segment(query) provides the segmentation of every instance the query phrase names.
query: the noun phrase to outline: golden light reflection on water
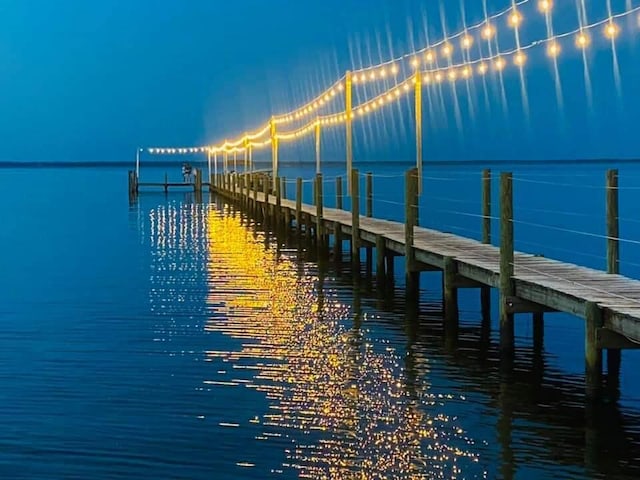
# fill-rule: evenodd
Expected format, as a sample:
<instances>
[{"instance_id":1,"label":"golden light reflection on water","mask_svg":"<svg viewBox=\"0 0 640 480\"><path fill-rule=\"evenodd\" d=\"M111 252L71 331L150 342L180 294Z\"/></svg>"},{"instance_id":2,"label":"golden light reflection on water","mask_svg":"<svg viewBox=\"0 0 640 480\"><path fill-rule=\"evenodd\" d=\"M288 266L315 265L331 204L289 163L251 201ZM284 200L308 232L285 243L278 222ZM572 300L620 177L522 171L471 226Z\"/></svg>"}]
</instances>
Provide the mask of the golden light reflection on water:
<instances>
[{"instance_id":1,"label":"golden light reflection on water","mask_svg":"<svg viewBox=\"0 0 640 480\"><path fill-rule=\"evenodd\" d=\"M473 442L459 425L462 421L442 413L446 404L455 400L451 396L430 394L428 387L409 390L400 358L393 349L367 341L363 332L353 327L351 307L340 303L334 293L323 290L321 280L292 256L278 254L274 248L265 247L265 239L241 224L240 219L211 209L206 220L209 286L208 303L214 309L206 328L211 332L219 332L242 341L237 351L210 350L209 360L219 359L228 364L233 371L222 370L204 383L211 388L246 388L263 393L270 403L269 411L257 416L248 414L244 424L260 425L263 433L255 437L260 441L285 440L283 468L296 469L300 478L329 479L436 478L484 478ZM247 373L248 380L237 380L240 371Z\"/></svg>"}]
</instances>

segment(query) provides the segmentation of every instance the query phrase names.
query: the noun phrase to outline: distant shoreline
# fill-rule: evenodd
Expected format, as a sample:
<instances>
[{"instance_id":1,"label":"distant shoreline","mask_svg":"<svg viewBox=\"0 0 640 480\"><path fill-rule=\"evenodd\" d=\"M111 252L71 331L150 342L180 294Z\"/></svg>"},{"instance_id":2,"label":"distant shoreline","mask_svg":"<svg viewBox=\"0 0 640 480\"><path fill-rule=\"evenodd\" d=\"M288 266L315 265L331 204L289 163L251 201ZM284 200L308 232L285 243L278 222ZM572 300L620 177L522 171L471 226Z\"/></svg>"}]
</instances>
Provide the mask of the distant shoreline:
<instances>
[{"instance_id":1,"label":"distant shoreline","mask_svg":"<svg viewBox=\"0 0 640 480\"><path fill-rule=\"evenodd\" d=\"M541 160L426 160L424 165L457 167L474 166L497 166L512 165L516 166L557 165L573 165L640 164L640 158L636 159L565 159ZM96 161L80 162L28 162L6 161L0 163L0 169L40 169L63 168L134 168L134 161L114 161L100 162ZM411 166L414 162L402 160L395 161L366 161L356 162L354 166L372 166L376 165L385 166L395 165L400 166ZM142 163L142 167L180 167L184 161L146 161ZM281 161L280 166L292 167L299 166L316 166L314 161L287 162ZM334 167L346 165L344 161L325 161L322 166ZM267 160L266 162L256 162L256 167L268 167L272 164ZM206 161L191 161L194 165L205 165Z\"/></svg>"}]
</instances>

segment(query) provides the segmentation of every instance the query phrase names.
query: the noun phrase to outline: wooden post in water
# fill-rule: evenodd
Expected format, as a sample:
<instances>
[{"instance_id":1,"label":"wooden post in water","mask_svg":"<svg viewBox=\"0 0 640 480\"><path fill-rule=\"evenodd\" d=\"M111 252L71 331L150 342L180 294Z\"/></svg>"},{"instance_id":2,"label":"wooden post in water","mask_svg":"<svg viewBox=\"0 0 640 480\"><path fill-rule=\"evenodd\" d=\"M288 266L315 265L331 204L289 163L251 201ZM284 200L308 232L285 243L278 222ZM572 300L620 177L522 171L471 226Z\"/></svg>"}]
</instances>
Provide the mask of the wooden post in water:
<instances>
[{"instance_id":1,"label":"wooden post in water","mask_svg":"<svg viewBox=\"0 0 640 480\"><path fill-rule=\"evenodd\" d=\"M274 208L274 219L276 223L276 229L280 227L281 221L280 223L281 213L281 187L282 185L280 177L276 177L275 182L275 198L276 204Z\"/></svg>"},{"instance_id":2,"label":"wooden post in water","mask_svg":"<svg viewBox=\"0 0 640 480\"><path fill-rule=\"evenodd\" d=\"M265 221L269 219L270 212L269 197L269 187L270 187L269 183L271 183L266 181L263 182L264 204L263 209Z\"/></svg>"},{"instance_id":3,"label":"wooden post in water","mask_svg":"<svg viewBox=\"0 0 640 480\"><path fill-rule=\"evenodd\" d=\"M607 273L612 274L620 274L619 265L619 177L617 169L609 169L606 174L606 204L607 226ZM616 387L619 383L619 375L621 363L621 349L607 349L607 381L611 386Z\"/></svg>"},{"instance_id":4,"label":"wooden post in water","mask_svg":"<svg viewBox=\"0 0 640 480\"><path fill-rule=\"evenodd\" d=\"M323 178L322 173L317 173L315 179L315 193L316 215L316 237L319 245L321 248L324 244L324 236L323 213Z\"/></svg>"},{"instance_id":5,"label":"wooden post in water","mask_svg":"<svg viewBox=\"0 0 640 480\"><path fill-rule=\"evenodd\" d=\"M168 175L165 171L164 186L164 192L167 193L168 193Z\"/></svg>"},{"instance_id":6,"label":"wooden post in water","mask_svg":"<svg viewBox=\"0 0 640 480\"><path fill-rule=\"evenodd\" d=\"M373 177L371 172L367 172L366 175L365 185L366 203L366 217L371 218L373 215ZM373 257L372 250L372 246L366 246L366 267L367 275L371 276Z\"/></svg>"},{"instance_id":7,"label":"wooden post in water","mask_svg":"<svg viewBox=\"0 0 640 480\"><path fill-rule=\"evenodd\" d=\"M484 169L482 173L482 242L485 244L491 244L491 169ZM491 288L486 286L485 286L480 289L482 319L484 323L490 325L491 309Z\"/></svg>"},{"instance_id":8,"label":"wooden post in water","mask_svg":"<svg viewBox=\"0 0 640 480\"><path fill-rule=\"evenodd\" d=\"M281 194L283 199L287 199L287 184L286 177L282 177L281 180Z\"/></svg>"},{"instance_id":9,"label":"wooden post in water","mask_svg":"<svg viewBox=\"0 0 640 480\"><path fill-rule=\"evenodd\" d=\"M302 225L302 178L297 176L296 183L296 232L299 237L302 231L301 227Z\"/></svg>"},{"instance_id":10,"label":"wooden post in water","mask_svg":"<svg viewBox=\"0 0 640 480\"><path fill-rule=\"evenodd\" d=\"M514 349L514 315L508 311L507 305L508 299L514 295L514 284L513 280L514 270L513 196L512 186L513 182L511 173L502 173L500 179L500 207L501 211L500 230L501 234L500 251L500 346L502 351L511 354Z\"/></svg>"},{"instance_id":11,"label":"wooden post in water","mask_svg":"<svg viewBox=\"0 0 640 480\"><path fill-rule=\"evenodd\" d=\"M597 346L597 331L603 324L602 313L598 306L595 302L587 302L585 306L585 370L586 394L589 399L597 396L600 390L602 369L602 352Z\"/></svg>"},{"instance_id":12,"label":"wooden post in water","mask_svg":"<svg viewBox=\"0 0 640 480\"><path fill-rule=\"evenodd\" d=\"M342 259L342 226L338 221L334 225L334 260L339 263ZM336 180L336 209L341 210L343 209L343 196L342 177L337 175Z\"/></svg>"},{"instance_id":13,"label":"wooden post in water","mask_svg":"<svg viewBox=\"0 0 640 480\"><path fill-rule=\"evenodd\" d=\"M454 258L449 256L444 258L443 279L443 297L445 328L445 333L450 334L457 333L459 320L458 301L458 290L456 286L457 267Z\"/></svg>"},{"instance_id":14,"label":"wooden post in water","mask_svg":"<svg viewBox=\"0 0 640 480\"><path fill-rule=\"evenodd\" d=\"M385 265L386 249L385 238L381 235L376 235L376 278L377 288L379 292L383 291L386 281Z\"/></svg>"},{"instance_id":15,"label":"wooden post in water","mask_svg":"<svg viewBox=\"0 0 640 480\"><path fill-rule=\"evenodd\" d=\"M406 283L406 290L407 300L416 301L419 295L419 280L420 276L416 265L414 243L414 229L418 222L418 192L419 188L418 181L418 169L414 168L407 171L405 178L405 257Z\"/></svg>"},{"instance_id":16,"label":"wooden post in water","mask_svg":"<svg viewBox=\"0 0 640 480\"><path fill-rule=\"evenodd\" d=\"M360 218L359 205L360 200L359 191L359 173L357 169L352 169L350 173L351 192L352 202L352 229L351 246L352 262L359 267L360 261L360 241L359 222ZM358 273L354 273L354 275L358 275Z\"/></svg>"}]
</instances>

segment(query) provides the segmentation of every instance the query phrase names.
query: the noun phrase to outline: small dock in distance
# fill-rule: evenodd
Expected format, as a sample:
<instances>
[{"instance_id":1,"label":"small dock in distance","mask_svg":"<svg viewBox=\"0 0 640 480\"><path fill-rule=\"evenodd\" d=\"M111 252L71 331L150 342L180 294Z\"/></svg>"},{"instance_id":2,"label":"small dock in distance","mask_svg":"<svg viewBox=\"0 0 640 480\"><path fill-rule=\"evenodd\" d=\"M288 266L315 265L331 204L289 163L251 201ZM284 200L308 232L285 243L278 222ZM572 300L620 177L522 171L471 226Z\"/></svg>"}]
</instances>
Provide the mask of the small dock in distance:
<instances>
[{"instance_id":1,"label":"small dock in distance","mask_svg":"<svg viewBox=\"0 0 640 480\"><path fill-rule=\"evenodd\" d=\"M595 397L599 394L603 367L602 351L607 349L608 377L619 375L620 349L640 349L640 281L619 275L618 201L617 170L607 172L607 249L608 271L601 271L514 250L513 225L513 179L509 172L500 175L500 245L490 244L491 194L491 174L486 169L483 175L483 242L418 226L418 172L414 169L406 173L405 190L405 222L374 218L372 214L373 197L370 174L366 181L366 213L360 214L359 173L355 169L351 174L352 211L342 210L342 178L336 178L336 208L326 208L323 204L322 174L318 174L314 181L314 204L302 203L302 179L297 178L295 199L284 198L281 178L268 183L249 174L223 174L211 179L211 190L233 201L248 212L268 219L284 230L313 238L319 247L342 257L343 239L350 239L351 261L360 263L360 249L365 248L370 262L373 248L377 249L376 278L382 278L393 273L393 257L403 256L405 261L408 299L418 297L419 275L421 271L441 271L443 278L443 299L445 328L456 330L458 321L458 290L462 288L480 289L483 309L490 309L490 289L497 288L500 294L500 346L504 356L509 357L514 351L514 314L532 313L535 328L542 329L544 313L565 312L585 319L585 375L587 397Z\"/></svg>"}]
</instances>

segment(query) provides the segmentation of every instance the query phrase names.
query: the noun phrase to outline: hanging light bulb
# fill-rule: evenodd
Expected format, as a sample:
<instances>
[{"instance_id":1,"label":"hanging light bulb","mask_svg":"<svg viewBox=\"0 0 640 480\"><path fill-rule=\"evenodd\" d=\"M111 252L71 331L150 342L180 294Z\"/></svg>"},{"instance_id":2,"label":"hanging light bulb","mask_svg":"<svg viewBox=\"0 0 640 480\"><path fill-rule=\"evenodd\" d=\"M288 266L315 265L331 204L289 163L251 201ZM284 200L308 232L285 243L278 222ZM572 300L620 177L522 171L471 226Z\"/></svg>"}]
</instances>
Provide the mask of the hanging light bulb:
<instances>
[{"instance_id":1,"label":"hanging light bulb","mask_svg":"<svg viewBox=\"0 0 640 480\"><path fill-rule=\"evenodd\" d=\"M414 57L411 61L411 66L415 69L417 69L419 67L420 63L419 59L416 57Z\"/></svg>"},{"instance_id":2,"label":"hanging light bulb","mask_svg":"<svg viewBox=\"0 0 640 480\"><path fill-rule=\"evenodd\" d=\"M542 13L546 14L550 12L552 10L553 6L553 1L551 0L539 0L538 5L538 10Z\"/></svg>"},{"instance_id":3,"label":"hanging light bulb","mask_svg":"<svg viewBox=\"0 0 640 480\"><path fill-rule=\"evenodd\" d=\"M483 62L478 67L478 73L482 75L486 74L488 70L488 68L487 64Z\"/></svg>"},{"instance_id":4,"label":"hanging light bulb","mask_svg":"<svg viewBox=\"0 0 640 480\"><path fill-rule=\"evenodd\" d=\"M619 35L620 29L617 24L614 23L612 19L606 25L604 29L604 33L606 37L613 40L614 39Z\"/></svg>"},{"instance_id":5,"label":"hanging light bulb","mask_svg":"<svg viewBox=\"0 0 640 480\"><path fill-rule=\"evenodd\" d=\"M495 34L495 28L492 24L488 23L482 28L481 35L485 40L490 40Z\"/></svg>"},{"instance_id":6,"label":"hanging light bulb","mask_svg":"<svg viewBox=\"0 0 640 480\"><path fill-rule=\"evenodd\" d=\"M448 77L450 81L455 81L457 78L457 72L455 69L451 69L448 73Z\"/></svg>"},{"instance_id":7,"label":"hanging light bulb","mask_svg":"<svg viewBox=\"0 0 640 480\"><path fill-rule=\"evenodd\" d=\"M462 37L461 44L462 48L467 49L469 49L473 44L474 40L472 36L468 34L467 34Z\"/></svg>"},{"instance_id":8,"label":"hanging light bulb","mask_svg":"<svg viewBox=\"0 0 640 480\"><path fill-rule=\"evenodd\" d=\"M506 65L506 61L503 58L499 57L495 60L494 65L495 69L499 71L503 70Z\"/></svg>"},{"instance_id":9,"label":"hanging light bulb","mask_svg":"<svg viewBox=\"0 0 640 480\"><path fill-rule=\"evenodd\" d=\"M434 62L435 58L435 56L433 52L431 51L427 51L425 55L425 58L428 63L431 64Z\"/></svg>"},{"instance_id":10,"label":"hanging light bulb","mask_svg":"<svg viewBox=\"0 0 640 480\"><path fill-rule=\"evenodd\" d=\"M579 48L583 49L587 48L590 42L590 38L589 37L586 33L582 32L580 32L576 37L576 46Z\"/></svg>"},{"instance_id":11,"label":"hanging light bulb","mask_svg":"<svg viewBox=\"0 0 640 480\"><path fill-rule=\"evenodd\" d=\"M514 61L515 65L522 67L526 62L527 58L525 54L522 52L517 52L515 56L514 57Z\"/></svg>"},{"instance_id":12,"label":"hanging light bulb","mask_svg":"<svg viewBox=\"0 0 640 480\"><path fill-rule=\"evenodd\" d=\"M465 78L470 78L472 74L472 70L471 67L467 66L465 66L462 70L462 76Z\"/></svg>"},{"instance_id":13,"label":"hanging light bulb","mask_svg":"<svg viewBox=\"0 0 640 480\"><path fill-rule=\"evenodd\" d=\"M453 51L453 47L451 44L447 43L445 43L442 48L442 53L444 57L448 58L452 55Z\"/></svg>"},{"instance_id":14,"label":"hanging light bulb","mask_svg":"<svg viewBox=\"0 0 640 480\"><path fill-rule=\"evenodd\" d=\"M391 67L391 70L392 74L396 75L397 74L399 70L397 66L398 65L393 64Z\"/></svg>"},{"instance_id":15,"label":"hanging light bulb","mask_svg":"<svg viewBox=\"0 0 640 480\"><path fill-rule=\"evenodd\" d=\"M511 27L515 28L519 27L522 22L523 18L521 14L516 10L514 9L512 13L509 15L508 22Z\"/></svg>"},{"instance_id":16,"label":"hanging light bulb","mask_svg":"<svg viewBox=\"0 0 640 480\"><path fill-rule=\"evenodd\" d=\"M549 44L547 48L547 54L548 56L553 58L557 57L560 53L561 52L561 48L559 44L558 43L554 41Z\"/></svg>"}]
</instances>

